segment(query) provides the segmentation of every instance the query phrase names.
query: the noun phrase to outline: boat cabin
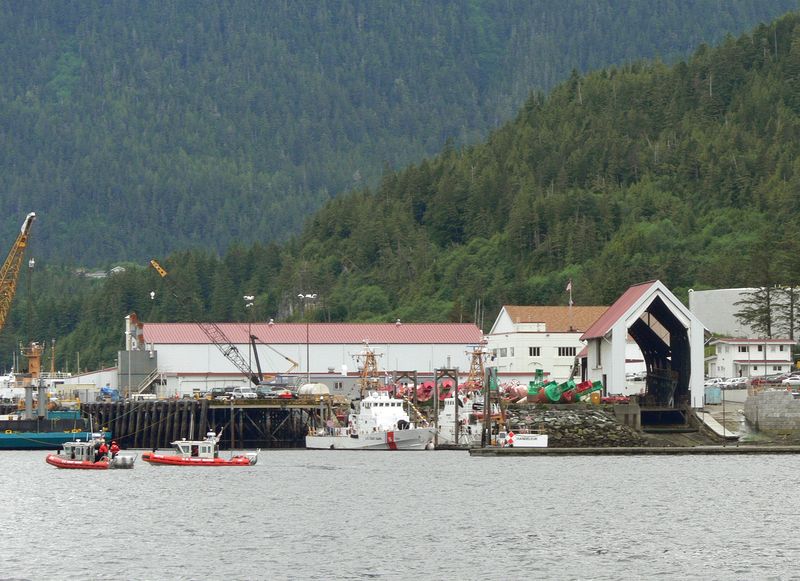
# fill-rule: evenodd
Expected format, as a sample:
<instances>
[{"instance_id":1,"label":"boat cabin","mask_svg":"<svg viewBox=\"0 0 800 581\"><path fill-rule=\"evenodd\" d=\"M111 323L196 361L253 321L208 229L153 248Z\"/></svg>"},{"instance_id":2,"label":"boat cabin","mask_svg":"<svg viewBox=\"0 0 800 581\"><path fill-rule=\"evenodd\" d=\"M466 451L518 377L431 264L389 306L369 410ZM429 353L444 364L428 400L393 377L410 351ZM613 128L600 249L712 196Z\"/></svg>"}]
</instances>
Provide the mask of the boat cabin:
<instances>
[{"instance_id":1,"label":"boat cabin","mask_svg":"<svg viewBox=\"0 0 800 581\"><path fill-rule=\"evenodd\" d=\"M373 392L362 400L359 413L357 418L359 432L368 432L401 429L405 429L411 426L410 418L403 405L403 400L391 397L387 392Z\"/></svg>"},{"instance_id":2,"label":"boat cabin","mask_svg":"<svg viewBox=\"0 0 800 581\"><path fill-rule=\"evenodd\" d=\"M67 442L63 444L63 454L65 459L79 461L94 462L96 453L95 442L91 440L89 441L77 441Z\"/></svg>"},{"instance_id":3,"label":"boat cabin","mask_svg":"<svg viewBox=\"0 0 800 581\"><path fill-rule=\"evenodd\" d=\"M191 457L200 458L218 458L218 441L214 432L209 432L205 440L199 441L195 441L183 439L172 443L181 456L187 458Z\"/></svg>"}]
</instances>

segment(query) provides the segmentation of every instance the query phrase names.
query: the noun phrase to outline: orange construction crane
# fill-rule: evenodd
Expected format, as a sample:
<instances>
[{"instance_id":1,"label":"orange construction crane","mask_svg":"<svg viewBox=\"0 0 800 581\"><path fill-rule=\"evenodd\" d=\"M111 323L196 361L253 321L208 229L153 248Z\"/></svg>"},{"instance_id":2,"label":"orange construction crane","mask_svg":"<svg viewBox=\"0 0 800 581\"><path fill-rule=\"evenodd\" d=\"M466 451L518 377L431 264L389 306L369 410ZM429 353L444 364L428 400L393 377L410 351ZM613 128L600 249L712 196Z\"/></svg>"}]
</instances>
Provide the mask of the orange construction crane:
<instances>
[{"instance_id":1,"label":"orange construction crane","mask_svg":"<svg viewBox=\"0 0 800 581\"><path fill-rule=\"evenodd\" d=\"M0 270L0 331L4 327L16 290L20 267L28 241L31 226L35 218L34 212L28 214L23 223L20 233L17 238Z\"/></svg>"}]
</instances>

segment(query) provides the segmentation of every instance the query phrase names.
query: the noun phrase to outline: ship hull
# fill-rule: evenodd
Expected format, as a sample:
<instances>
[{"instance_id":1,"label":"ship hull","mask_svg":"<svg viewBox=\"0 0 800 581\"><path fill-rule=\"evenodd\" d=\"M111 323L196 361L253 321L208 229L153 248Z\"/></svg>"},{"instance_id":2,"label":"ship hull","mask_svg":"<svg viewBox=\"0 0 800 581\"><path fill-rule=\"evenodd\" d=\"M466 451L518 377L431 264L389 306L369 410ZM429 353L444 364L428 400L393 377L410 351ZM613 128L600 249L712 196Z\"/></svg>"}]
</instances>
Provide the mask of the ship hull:
<instances>
[{"instance_id":1,"label":"ship hull","mask_svg":"<svg viewBox=\"0 0 800 581\"><path fill-rule=\"evenodd\" d=\"M61 449L64 443L77 440L88 440L92 438L92 432L25 432L7 431L5 432L0 432L0 450L56 450ZM111 436L108 431L103 434L108 440Z\"/></svg>"},{"instance_id":2,"label":"ship hull","mask_svg":"<svg viewBox=\"0 0 800 581\"><path fill-rule=\"evenodd\" d=\"M51 454L46 457L47 463L61 469L103 470L107 470L110 466L109 459L105 459L95 462L76 460L71 460L55 454Z\"/></svg>"},{"instance_id":3,"label":"ship hull","mask_svg":"<svg viewBox=\"0 0 800 581\"><path fill-rule=\"evenodd\" d=\"M177 455L165 455L148 452L142 453L142 460L148 463L155 465L187 466L208 467L237 466L251 466L256 464L257 460L257 456L235 456L231 458L204 458L190 457L188 458Z\"/></svg>"},{"instance_id":4,"label":"ship hull","mask_svg":"<svg viewBox=\"0 0 800 581\"><path fill-rule=\"evenodd\" d=\"M416 428L415 429L388 431L377 431L372 433L360 434L356 437L336 435L306 435L306 449L342 450L387 450L410 451L431 449L436 429L430 428Z\"/></svg>"}]
</instances>

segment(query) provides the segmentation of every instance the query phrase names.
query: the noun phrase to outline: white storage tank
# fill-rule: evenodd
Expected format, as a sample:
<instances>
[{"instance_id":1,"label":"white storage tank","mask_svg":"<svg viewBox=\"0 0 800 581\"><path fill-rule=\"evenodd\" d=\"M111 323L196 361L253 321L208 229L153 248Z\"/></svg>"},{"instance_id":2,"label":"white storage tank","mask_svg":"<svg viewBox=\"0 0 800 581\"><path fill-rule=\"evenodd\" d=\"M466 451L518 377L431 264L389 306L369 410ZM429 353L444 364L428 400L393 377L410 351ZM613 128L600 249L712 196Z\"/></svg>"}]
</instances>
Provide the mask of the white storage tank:
<instances>
[{"instance_id":1,"label":"white storage tank","mask_svg":"<svg viewBox=\"0 0 800 581\"><path fill-rule=\"evenodd\" d=\"M298 395L330 395L330 391L327 385L320 383L306 383L301 386L298 390Z\"/></svg>"}]
</instances>

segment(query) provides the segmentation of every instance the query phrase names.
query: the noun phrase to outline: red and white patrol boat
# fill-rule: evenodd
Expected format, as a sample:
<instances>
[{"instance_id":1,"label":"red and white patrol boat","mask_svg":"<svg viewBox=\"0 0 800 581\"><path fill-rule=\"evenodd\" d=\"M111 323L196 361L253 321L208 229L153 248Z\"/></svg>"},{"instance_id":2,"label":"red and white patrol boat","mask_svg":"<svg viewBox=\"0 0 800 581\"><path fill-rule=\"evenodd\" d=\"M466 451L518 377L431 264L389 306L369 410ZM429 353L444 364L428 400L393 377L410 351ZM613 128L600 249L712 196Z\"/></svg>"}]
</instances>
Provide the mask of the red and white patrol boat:
<instances>
[{"instance_id":1,"label":"red and white patrol boat","mask_svg":"<svg viewBox=\"0 0 800 581\"><path fill-rule=\"evenodd\" d=\"M81 469L85 470L128 469L133 468L136 455L122 455L118 454L112 458L107 453L95 461L98 446L103 439L100 434L93 434L93 438L89 440L67 442L63 444L63 450L56 454L49 454L46 458L47 463L61 469Z\"/></svg>"},{"instance_id":2,"label":"red and white patrol boat","mask_svg":"<svg viewBox=\"0 0 800 581\"><path fill-rule=\"evenodd\" d=\"M219 436L213 432L208 432L205 440L196 441L183 439L171 443L175 449L175 454L162 454L155 452L143 452L142 460L151 464L158 465L193 466L251 466L256 464L258 457L258 452L253 452L237 455L233 455L228 458L220 457L218 448Z\"/></svg>"}]
</instances>

